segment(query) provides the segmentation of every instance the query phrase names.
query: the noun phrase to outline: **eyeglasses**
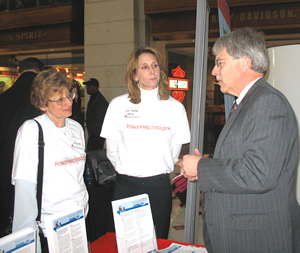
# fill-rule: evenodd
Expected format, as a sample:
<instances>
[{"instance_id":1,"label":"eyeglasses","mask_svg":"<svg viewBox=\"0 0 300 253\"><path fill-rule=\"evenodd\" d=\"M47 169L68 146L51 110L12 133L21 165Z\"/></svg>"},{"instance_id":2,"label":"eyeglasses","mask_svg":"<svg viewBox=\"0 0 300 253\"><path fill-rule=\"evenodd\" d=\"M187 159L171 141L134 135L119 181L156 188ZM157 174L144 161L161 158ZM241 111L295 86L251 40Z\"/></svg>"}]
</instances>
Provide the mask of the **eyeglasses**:
<instances>
[{"instance_id":1,"label":"eyeglasses","mask_svg":"<svg viewBox=\"0 0 300 253\"><path fill-rule=\"evenodd\" d=\"M57 102L55 103L59 106L62 106L65 102L67 97L71 102L75 97L75 93L72 92L68 94L67 93L66 97L62 97L56 100L47 100L50 102Z\"/></svg>"},{"instance_id":2,"label":"eyeglasses","mask_svg":"<svg viewBox=\"0 0 300 253\"><path fill-rule=\"evenodd\" d=\"M219 67L221 67L223 62L228 59L230 58L234 58L232 57L226 57L228 58L224 58L216 59L215 61L215 65L217 65L217 67L221 68Z\"/></svg>"}]
</instances>

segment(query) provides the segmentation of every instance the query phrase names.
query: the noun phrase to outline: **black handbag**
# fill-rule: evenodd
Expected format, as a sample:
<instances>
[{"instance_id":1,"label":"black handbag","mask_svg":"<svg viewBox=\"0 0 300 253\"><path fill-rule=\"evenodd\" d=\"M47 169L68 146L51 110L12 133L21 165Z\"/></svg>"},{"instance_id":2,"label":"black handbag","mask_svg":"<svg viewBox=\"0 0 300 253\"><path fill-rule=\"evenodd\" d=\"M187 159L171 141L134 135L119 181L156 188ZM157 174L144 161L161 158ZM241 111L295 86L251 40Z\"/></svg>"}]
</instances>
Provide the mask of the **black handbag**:
<instances>
[{"instance_id":1,"label":"black handbag","mask_svg":"<svg viewBox=\"0 0 300 253\"><path fill-rule=\"evenodd\" d=\"M100 150L87 151L87 157L86 161L89 162L89 160L93 169L96 181L98 184L103 185L115 180L116 176L116 172L114 167L107 157L106 153L106 149L98 149Z\"/></svg>"},{"instance_id":2,"label":"black handbag","mask_svg":"<svg viewBox=\"0 0 300 253\"><path fill-rule=\"evenodd\" d=\"M39 136L38 147L39 145L38 153L39 161L38 165L37 184L37 195L36 193L38 208L38 215L36 219L37 222L40 222L41 211L42 199L42 194L43 176L44 156L44 146L45 144L43 138L43 131L41 125L35 120L38 125L39 129ZM11 212L12 212L9 218L10 219L10 223L2 230L0 237L3 237L12 233L13 219L13 206L12 204Z\"/></svg>"}]
</instances>

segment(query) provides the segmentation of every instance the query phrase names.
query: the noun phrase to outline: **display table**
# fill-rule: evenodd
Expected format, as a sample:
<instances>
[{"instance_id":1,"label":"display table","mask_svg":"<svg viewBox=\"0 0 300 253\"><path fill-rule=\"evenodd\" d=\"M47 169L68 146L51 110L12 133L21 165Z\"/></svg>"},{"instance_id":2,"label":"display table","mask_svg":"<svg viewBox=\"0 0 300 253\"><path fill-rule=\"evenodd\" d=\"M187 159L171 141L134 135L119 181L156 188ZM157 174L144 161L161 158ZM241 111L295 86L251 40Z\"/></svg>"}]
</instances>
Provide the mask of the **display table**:
<instances>
[{"instance_id":1,"label":"display table","mask_svg":"<svg viewBox=\"0 0 300 253\"><path fill-rule=\"evenodd\" d=\"M118 252L117 247L115 233L106 233L106 234L95 241L91 244L92 253L99 253L103 252L108 253L113 253ZM186 243L178 242L169 240L161 239L157 239L158 249L163 249L168 247L173 243L181 244L182 245L191 245L199 247L206 247L203 245L198 245Z\"/></svg>"}]
</instances>

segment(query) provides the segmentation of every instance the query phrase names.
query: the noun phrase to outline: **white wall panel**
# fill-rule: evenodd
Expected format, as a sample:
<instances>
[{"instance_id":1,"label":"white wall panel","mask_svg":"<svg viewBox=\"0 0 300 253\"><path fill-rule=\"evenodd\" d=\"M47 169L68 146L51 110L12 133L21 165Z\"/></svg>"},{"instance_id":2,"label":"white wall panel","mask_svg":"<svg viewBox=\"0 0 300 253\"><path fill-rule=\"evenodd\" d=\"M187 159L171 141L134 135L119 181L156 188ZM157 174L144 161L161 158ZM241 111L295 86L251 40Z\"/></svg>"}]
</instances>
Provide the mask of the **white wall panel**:
<instances>
[{"instance_id":1,"label":"white wall panel","mask_svg":"<svg viewBox=\"0 0 300 253\"><path fill-rule=\"evenodd\" d=\"M298 123L299 134L300 132L300 62L300 44L296 45L292 45L276 47L268 48L269 62L269 68L268 72L266 76L267 81L273 86L279 90L286 96L294 110ZM297 178L296 191L298 203L300 203L300 178L299 159L298 162L298 170L296 176Z\"/></svg>"}]
</instances>

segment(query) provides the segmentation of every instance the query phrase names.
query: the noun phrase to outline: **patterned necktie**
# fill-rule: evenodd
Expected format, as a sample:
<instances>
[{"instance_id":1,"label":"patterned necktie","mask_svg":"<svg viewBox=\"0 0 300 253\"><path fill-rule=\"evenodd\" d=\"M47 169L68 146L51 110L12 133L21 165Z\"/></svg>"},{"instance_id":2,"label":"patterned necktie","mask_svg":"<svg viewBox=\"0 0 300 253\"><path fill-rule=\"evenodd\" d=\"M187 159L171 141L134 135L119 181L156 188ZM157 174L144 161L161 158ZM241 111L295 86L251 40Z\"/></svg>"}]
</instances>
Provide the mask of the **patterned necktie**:
<instances>
[{"instance_id":1,"label":"patterned necktie","mask_svg":"<svg viewBox=\"0 0 300 253\"><path fill-rule=\"evenodd\" d=\"M234 112L238 105L236 102L235 100L233 104L230 112L228 118L228 120L233 112Z\"/></svg>"}]
</instances>

